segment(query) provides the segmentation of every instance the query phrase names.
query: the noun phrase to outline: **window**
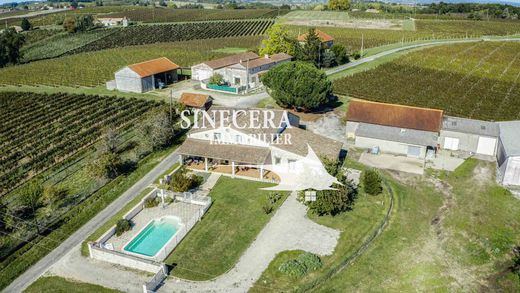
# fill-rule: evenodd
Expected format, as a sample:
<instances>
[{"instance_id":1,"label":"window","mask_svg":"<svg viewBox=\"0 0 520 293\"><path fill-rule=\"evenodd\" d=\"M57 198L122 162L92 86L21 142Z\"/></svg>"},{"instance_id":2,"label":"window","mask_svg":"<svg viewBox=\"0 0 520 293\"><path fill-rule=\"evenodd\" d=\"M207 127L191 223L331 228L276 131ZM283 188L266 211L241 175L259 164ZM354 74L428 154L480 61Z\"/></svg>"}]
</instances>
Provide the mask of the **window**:
<instances>
[{"instance_id":1,"label":"window","mask_svg":"<svg viewBox=\"0 0 520 293\"><path fill-rule=\"evenodd\" d=\"M310 201L316 201L316 191L305 191L305 201L309 202Z\"/></svg>"},{"instance_id":2,"label":"window","mask_svg":"<svg viewBox=\"0 0 520 293\"><path fill-rule=\"evenodd\" d=\"M221 139L221 134L217 132L215 132L213 136L213 140L216 141L220 141Z\"/></svg>"},{"instance_id":3,"label":"window","mask_svg":"<svg viewBox=\"0 0 520 293\"><path fill-rule=\"evenodd\" d=\"M278 157L273 158L275 159L275 165L277 165L281 164L281 159L282 158Z\"/></svg>"},{"instance_id":4,"label":"window","mask_svg":"<svg viewBox=\"0 0 520 293\"><path fill-rule=\"evenodd\" d=\"M240 85L241 84L241 80L240 77L234 77L234 84L236 85Z\"/></svg>"},{"instance_id":5,"label":"window","mask_svg":"<svg viewBox=\"0 0 520 293\"><path fill-rule=\"evenodd\" d=\"M235 143L240 144L242 143L242 136L240 135L236 135L235 138Z\"/></svg>"}]
</instances>

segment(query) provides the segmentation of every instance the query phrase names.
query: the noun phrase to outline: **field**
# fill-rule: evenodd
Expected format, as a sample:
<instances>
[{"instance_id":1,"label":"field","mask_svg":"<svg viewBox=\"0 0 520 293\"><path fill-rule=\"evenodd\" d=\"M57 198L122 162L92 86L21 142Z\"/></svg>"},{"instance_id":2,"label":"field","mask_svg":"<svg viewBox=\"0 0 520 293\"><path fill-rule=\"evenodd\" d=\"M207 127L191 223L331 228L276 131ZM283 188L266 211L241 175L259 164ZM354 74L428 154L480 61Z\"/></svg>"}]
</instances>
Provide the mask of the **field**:
<instances>
[{"instance_id":1,"label":"field","mask_svg":"<svg viewBox=\"0 0 520 293\"><path fill-rule=\"evenodd\" d=\"M126 65L164 56L183 67L187 67L203 61L225 56L230 54L215 52L213 50L233 47L255 49L260 44L261 36L249 37L227 38L156 44L106 50L66 56L54 59L43 60L17 66L0 69L0 84L25 85L74 86L85 86L92 87L101 85L114 78L114 72Z\"/></svg>"},{"instance_id":2,"label":"field","mask_svg":"<svg viewBox=\"0 0 520 293\"><path fill-rule=\"evenodd\" d=\"M175 264L172 274L178 277L193 280L207 280L220 275L231 269L274 213L268 215L263 211L262 206L267 199L268 191L260 190L260 188L270 186L270 184L226 177L222 176L209 194L214 202L200 223L199 222L180 244L165 261L168 265ZM277 202L275 209L285 201L285 196Z\"/></svg>"},{"instance_id":3,"label":"field","mask_svg":"<svg viewBox=\"0 0 520 293\"><path fill-rule=\"evenodd\" d=\"M108 14L106 17L126 17L133 21L148 22L183 22L198 21L244 19L267 18L273 18L287 13L287 10L269 9L235 9L231 10L225 9L172 9L164 8L160 9L140 8L136 8L128 11Z\"/></svg>"},{"instance_id":4,"label":"field","mask_svg":"<svg viewBox=\"0 0 520 293\"><path fill-rule=\"evenodd\" d=\"M520 78L520 44L515 42L480 42L473 43L434 47L410 53L398 59L380 66L376 68L334 81L334 91L338 94L370 100L443 109L449 115L496 121L520 119L520 89L518 85Z\"/></svg>"},{"instance_id":5,"label":"field","mask_svg":"<svg viewBox=\"0 0 520 293\"><path fill-rule=\"evenodd\" d=\"M27 293L43 293L47 292L62 293L89 293L93 292L100 293L117 293L121 291L106 288L96 285L88 284L65 279L60 277L53 276L51 277L42 277L28 287L24 292Z\"/></svg>"},{"instance_id":6,"label":"field","mask_svg":"<svg viewBox=\"0 0 520 293\"><path fill-rule=\"evenodd\" d=\"M26 93L1 93L0 98L0 112L2 119L0 130L0 192L1 196L28 178L50 167L96 141L105 127L110 124L116 127L121 127L131 122L152 107L153 103L135 99L92 97L94 96L44 95L37 95Z\"/></svg>"}]
</instances>

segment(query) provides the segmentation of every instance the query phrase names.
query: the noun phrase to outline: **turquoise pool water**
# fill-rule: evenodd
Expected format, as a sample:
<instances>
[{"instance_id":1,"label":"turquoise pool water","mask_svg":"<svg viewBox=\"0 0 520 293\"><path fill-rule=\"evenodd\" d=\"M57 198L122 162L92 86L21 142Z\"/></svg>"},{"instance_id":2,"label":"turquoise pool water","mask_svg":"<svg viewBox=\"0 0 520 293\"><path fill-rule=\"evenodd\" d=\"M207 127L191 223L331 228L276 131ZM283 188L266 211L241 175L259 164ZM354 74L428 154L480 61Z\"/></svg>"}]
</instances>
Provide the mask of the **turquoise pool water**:
<instances>
[{"instance_id":1,"label":"turquoise pool water","mask_svg":"<svg viewBox=\"0 0 520 293\"><path fill-rule=\"evenodd\" d=\"M134 238L124 247L124 250L130 252L139 254L151 257L156 255L159 251L175 234L180 226L177 218L171 217L164 217L152 221Z\"/></svg>"}]
</instances>

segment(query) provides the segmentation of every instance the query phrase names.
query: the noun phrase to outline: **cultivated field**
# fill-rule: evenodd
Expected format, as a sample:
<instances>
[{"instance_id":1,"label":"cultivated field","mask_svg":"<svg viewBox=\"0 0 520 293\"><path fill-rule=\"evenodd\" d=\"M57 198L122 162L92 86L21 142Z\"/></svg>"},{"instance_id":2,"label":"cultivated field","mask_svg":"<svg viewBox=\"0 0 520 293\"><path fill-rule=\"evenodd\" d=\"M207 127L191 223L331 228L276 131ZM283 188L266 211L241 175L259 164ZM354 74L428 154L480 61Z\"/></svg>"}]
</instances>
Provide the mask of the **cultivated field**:
<instances>
[{"instance_id":1,"label":"cultivated field","mask_svg":"<svg viewBox=\"0 0 520 293\"><path fill-rule=\"evenodd\" d=\"M54 86L99 86L114 78L114 72L126 65L164 56L183 67L187 67L203 61L231 54L212 51L230 47L255 49L260 44L261 36L249 37L226 38L146 45L84 53L52 59L33 62L26 64L0 69L0 84L25 85L35 85L40 84Z\"/></svg>"},{"instance_id":2,"label":"cultivated field","mask_svg":"<svg viewBox=\"0 0 520 293\"><path fill-rule=\"evenodd\" d=\"M520 44L511 42L482 42L434 47L410 53L392 62L381 65L375 69L359 73L334 81L335 93L370 100L443 109L450 115L488 120L507 120L520 119Z\"/></svg>"}]
</instances>

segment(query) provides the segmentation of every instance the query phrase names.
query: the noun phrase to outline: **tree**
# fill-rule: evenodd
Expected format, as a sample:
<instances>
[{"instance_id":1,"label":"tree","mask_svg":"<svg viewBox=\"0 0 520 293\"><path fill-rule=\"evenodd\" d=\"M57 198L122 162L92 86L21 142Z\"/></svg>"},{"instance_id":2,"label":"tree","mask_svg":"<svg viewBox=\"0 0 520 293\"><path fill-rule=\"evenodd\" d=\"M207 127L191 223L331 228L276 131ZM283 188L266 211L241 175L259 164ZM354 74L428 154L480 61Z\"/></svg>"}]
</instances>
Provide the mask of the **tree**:
<instances>
[{"instance_id":1,"label":"tree","mask_svg":"<svg viewBox=\"0 0 520 293\"><path fill-rule=\"evenodd\" d=\"M333 215L333 216L351 209L357 195L357 190L351 182L342 174L338 174L338 180L342 183L333 185L336 190L324 190L316 192L316 201L309 202L308 205L310 211L318 215Z\"/></svg>"},{"instance_id":2,"label":"tree","mask_svg":"<svg viewBox=\"0 0 520 293\"><path fill-rule=\"evenodd\" d=\"M225 83L224 79L222 75L218 73L214 73L210 78L209 80L209 84L212 84L221 85Z\"/></svg>"},{"instance_id":3,"label":"tree","mask_svg":"<svg viewBox=\"0 0 520 293\"><path fill-rule=\"evenodd\" d=\"M74 0L72 2L71 0L70 6L75 9L78 7L78 2Z\"/></svg>"},{"instance_id":4,"label":"tree","mask_svg":"<svg viewBox=\"0 0 520 293\"><path fill-rule=\"evenodd\" d=\"M176 172L172 174L171 189L176 192L185 192L191 189L198 187L202 182L203 178L194 174L188 174L188 171L185 166L181 166Z\"/></svg>"},{"instance_id":5,"label":"tree","mask_svg":"<svg viewBox=\"0 0 520 293\"><path fill-rule=\"evenodd\" d=\"M144 117L142 121L138 126L136 130L139 135L142 139L145 146L153 150L168 146L172 142L174 135L174 130L173 125L174 121L170 121L170 116L168 108L162 108L158 109L155 109L147 113ZM172 117L172 119L176 119L176 117Z\"/></svg>"},{"instance_id":6,"label":"tree","mask_svg":"<svg viewBox=\"0 0 520 293\"><path fill-rule=\"evenodd\" d=\"M116 128L112 127L109 127L106 131L103 136L102 142L100 146L100 151L105 152L115 153L121 141L119 132Z\"/></svg>"},{"instance_id":7,"label":"tree","mask_svg":"<svg viewBox=\"0 0 520 293\"><path fill-rule=\"evenodd\" d=\"M33 217L38 234L40 232L38 223L36 217L35 217L37 209L41 206L42 202L41 200L43 192L43 188L40 182L36 180L32 180L20 191L20 198L23 205L30 209L31 213Z\"/></svg>"},{"instance_id":8,"label":"tree","mask_svg":"<svg viewBox=\"0 0 520 293\"><path fill-rule=\"evenodd\" d=\"M333 66L336 65L336 56L334 52L332 50L328 49L324 51L322 58L322 66L328 68Z\"/></svg>"},{"instance_id":9,"label":"tree","mask_svg":"<svg viewBox=\"0 0 520 293\"><path fill-rule=\"evenodd\" d=\"M365 192L368 194L373 195L377 195L381 193L382 191L382 179L378 172L372 169L371 169L364 171L362 180Z\"/></svg>"},{"instance_id":10,"label":"tree","mask_svg":"<svg viewBox=\"0 0 520 293\"><path fill-rule=\"evenodd\" d=\"M349 0L329 0L328 3L328 9L333 10L348 10L350 9L351 1Z\"/></svg>"},{"instance_id":11,"label":"tree","mask_svg":"<svg viewBox=\"0 0 520 293\"><path fill-rule=\"evenodd\" d=\"M349 58L346 47L342 45L338 44L334 44L330 49L335 55L336 60L335 61L337 65L339 65L344 64L349 62Z\"/></svg>"},{"instance_id":12,"label":"tree","mask_svg":"<svg viewBox=\"0 0 520 293\"><path fill-rule=\"evenodd\" d=\"M23 18L21 24L21 28L25 31L29 31L32 27L32 25L27 18Z\"/></svg>"},{"instance_id":13,"label":"tree","mask_svg":"<svg viewBox=\"0 0 520 293\"><path fill-rule=\"evenodd\" d=\"M262 47L258 50L261 55L269 54L270 55L280 53L285 53L294 56L295 52L295 43L291 41L291 38L288 31L287 27L279 24L275 24L266 31L267 39L262 40Z\"/></svg>"},{"instance_id":14,"label":"tree","mask_svg":"<svg viewBox=\"0 0 520 293\"><path fill-rule=\"evenodd\" d=\"M76 31L80 31L80 32L89 30L95 26L94 23L94 17L91 15L81 15L76 18Z\"/></svg>"},{"instance_id":15,"label":"tree","mask_svg":"<svg viewBox=\"0 0 520 293\"><path fill-rule=\"evenodd\" d=\"M306 36L304 44L302 50L302 60L314 63L317 66L319 66L321 62L321 57L323 49L321 44L322 44L321 40L316 32L315 28L310 28Z\"/></svg>"},{"instance_id":16,"label":"tree","mask_svg":"<svg viewBox=\"0 0 520 293\"><path fill-rule=\"evenodd\" d=\"M53 186L45 186L43 192L42 199L42 203L47 206L51 206L63 199L67 196L67 190L62 188L60 188Z\"/></svg>"},{"instance_id":17,"label":"tree","mask_svg":"<svg viewBox=\"0 0 520 293\"><path fill-rule=\"evenodd\" d=\"M74 17L69 16L65 18L63 22L63 27L67 32L72 33L76 32L76 18Z\"/></svg>"},{"instance_id":18,"label":"tree","mask_svg":"<svg viewBox=\"0 0 520 293\"><path fill-rule=\"evenodd\" d=\"M119 170L122 165L122 161L118 153L102 152L99 156L88 165L88 170L94 177L99 178L116 178L119 174Z\"/></svg>"},{"instance_id":19,"label":"tree","mask_svg":"<svg viewBox=\"0 0 520 293\"><path fill-rule=\"evenodd\" d=\"M0 34L0 68L5 66L8 64L17 64L21 57L20 49L25 42L25 37L21 34L17 33L14 28L9 28L3 30Z\"/></svg>"},{"instance_id":20,"label":"tree","mask_svg":"<svg viewBox=\"0 0 520 293\"><path fill-rule=\"evenodd\" d=\"M122 235L125 232L131 229L131 223L129 220L125 219L121 219L116 223L115 234L118 236Z\"/></svg>"},{"instance_id":21,"label":"tree","mask_svg":"<svg viewBox=\"0 0 520 293\"><path fill-rule=\"evenodd\" d=\"M165 7L167 7L168 6L165 0L160 0L159 5Z\"/></svg>"},{"instance_id":22,"label":"tree","mask_svg":"<svg viewBox=\"0 0 520 293\"><path fill-rule=\"evenodd\" d=\"M275 67L262 76L262 81L269 91L271 95L278 105L287 108L291 108L298 111L309 111L317 109L328 103L332 90L332 85L324 72L318 69L311 64L304 62L297 61L282 64Z\"/></svg>"}]
</instances>

